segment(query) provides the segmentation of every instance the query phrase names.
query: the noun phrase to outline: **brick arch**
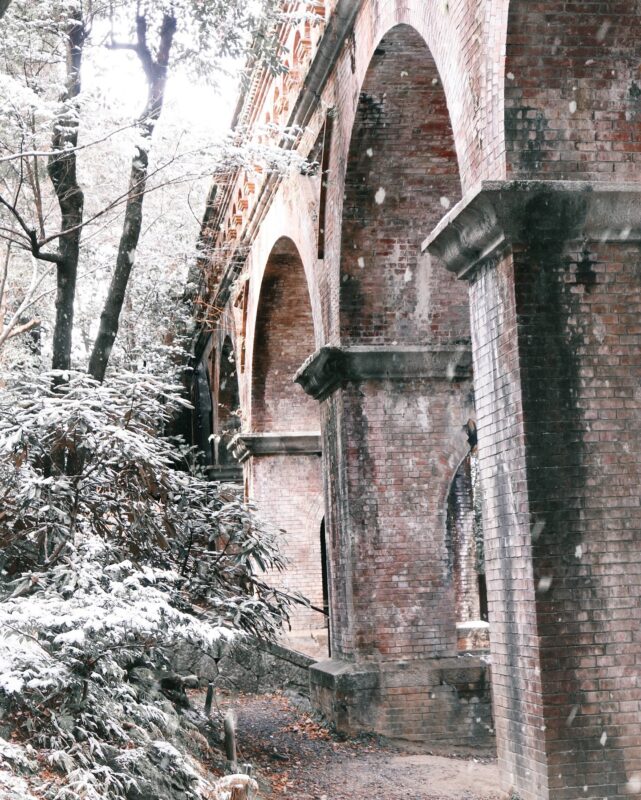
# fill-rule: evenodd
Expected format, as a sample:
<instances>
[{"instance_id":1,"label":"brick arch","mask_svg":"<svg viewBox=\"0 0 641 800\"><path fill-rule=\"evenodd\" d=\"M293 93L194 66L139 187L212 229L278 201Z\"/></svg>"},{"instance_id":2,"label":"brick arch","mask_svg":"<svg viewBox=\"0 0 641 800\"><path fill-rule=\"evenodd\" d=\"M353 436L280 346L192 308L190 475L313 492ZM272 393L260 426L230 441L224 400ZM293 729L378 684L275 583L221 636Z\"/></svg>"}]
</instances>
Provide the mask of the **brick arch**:
<instances>
[{"instance_id":1,"label":"brick arch","mask_svg":"<svg viewBox=\"0 0 641 800\"><path fill-rule=\"evenodd\" d=\"M217 390L215 394L217 401L214 413L216 439L214 443L216 450L216 464L236 463L236 460L226 447L241 427L241 416L240 399L236 355L231 337L228 333L223 340L218 361Z\"/></svg>"},{"instance_id":2,"label":"brick arch","mask_svg":"<svg viewBox=\"0 0 641 800\"><path fill-rule=\"evenodd\" d=\"M365 2L363 16L364 22L356 48L357 72L361 81L379 41L398 25L406 25L419 33L436 64L447 100L456 142L462 184L467 190L480 179L494 174L496 144L491 135L491 109L485 108L484 93L492 91L493 75L493 64L484 60L482 39L491 32L493 39L498 28L498 21L505 13L501 6L509 0L488 0L472 3L467 0L453 0L429 3L424 0L377 0L375 13L371 13ZM495 7L487 8L492 1Z\"/></svg>"},{"instance_id":3,"label":"brick arch","mask_svg":"<svg viewBox=\"0 0 641 800\"><path fill-rule=\"evenodd\" d=\"M507 177L608 181L640 178L641 162L638 132L641 121L641 38L637 35L641 6L640 0L620 0L614 3L559 3L554 0L532 3L527 0L511 0L507 28L505 78L505 128Z\"/></svg>"},{"instance_id":4,"label":"brick arch","mask_svg":"<svg viewBox=\"0 0 641 800\"><path fill-rule=\"evenodd\" d=\"M431 268L429 260L421 256L421 241L447 210L461 198L461 184L453 132L447 102L438 68L422 36L408 24L394 26L378 41L363 81L352 129L345 176L340 259L340 333L343 344L419 344L458 341L468 338L467 290L443 269Z\"/></svg>"},{"instance_id":5,"label":"brick arch","mask_svg":"<svg viewBox=\"0 0 641 800\"><path fill-rule=\"evenodd\" d=\"M482 548L479 544L480 538L480 483L478 473L478 456L476 450L470 450L459 463L453 475L447 491L446 507L445 534L448 553L448 570L454 585L454 591L457 623L467 623L481 620L481 594L479 579L484 570Z\"/></svg>"},{"instance_id":6,"label":"brick arch","mask_svg":"<svg viewBox=\"0 0 641 800\"><path fill-rule=\"evenodd\" d=\"M255 318L251 376L251 429L255 432L317 431L319 424L318 404L293 383L294 375L302 363L315 348L313 317L305 270L297 247L291 239L282 236L275 244L268 258L262 279Z\"/></svg>"}]
</instances>

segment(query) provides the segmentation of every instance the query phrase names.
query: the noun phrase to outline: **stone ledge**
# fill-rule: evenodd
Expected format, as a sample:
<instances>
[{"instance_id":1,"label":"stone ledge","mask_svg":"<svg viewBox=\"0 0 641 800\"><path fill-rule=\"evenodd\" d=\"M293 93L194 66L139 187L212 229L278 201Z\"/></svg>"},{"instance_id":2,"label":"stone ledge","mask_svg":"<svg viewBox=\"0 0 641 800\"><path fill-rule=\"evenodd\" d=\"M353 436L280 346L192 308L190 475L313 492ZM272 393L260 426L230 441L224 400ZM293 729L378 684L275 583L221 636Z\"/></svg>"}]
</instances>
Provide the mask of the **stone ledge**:
<instances>
[{"instance_id":1,"label":"stone ledge","mask_svg":"<svg viewBox=\"0 0 641 800\"><path fill-rule=\"evenodd\" d=\"M322 451L320 432L295 432L293 433L241 433L236 435L228 445L228 448L241 463L251 456L288 455L320 455Z\"/></svg>"},{"instance_id":2,"label":"stone ledge","mask_svg":"<svg viewBox=\"0 0 641 800\"><path fill-rule=\"evenodd\" d=\"M322 347L308 358L296 374L294 380L301 385L305 392L318 400L323 400L340 386L347 383L377 380L412 380L424 378L454 381L470 378L472 373L471 350L467 344L459 345L422 347L370 346Z\"/></svg>"},{"instance_id":3,"label":"stone ledge","mask_svg":"<svg viewBox=\"0 0 641 800\"><path fill-rule=\"evenodd\" d=\"M482 658L465 656L407 661L354 663L335 659L324 660L309 666L310 696L313 706L334 724L338 730L349 735L367 732L428 742L481 747L492 746L491 706L489 693L490 681L490 667Z\"/></svg>"},{"instance_id":4,"label":"stone ledge","mask_svg":"<svg viewBox=\"0 0 641 800\"><path fill-rule=\"evenodd\" d=\"M466 195L441 221L423 243L423 250L443 261L446 267L461 277L469 277L481 264L499 256L513 244L525 244L529 246L548 246L552 243L595 241L616 242L641 240L641 187L637 184L616 184L580 181L483 181Z\"/></svg>"}]
</instances>

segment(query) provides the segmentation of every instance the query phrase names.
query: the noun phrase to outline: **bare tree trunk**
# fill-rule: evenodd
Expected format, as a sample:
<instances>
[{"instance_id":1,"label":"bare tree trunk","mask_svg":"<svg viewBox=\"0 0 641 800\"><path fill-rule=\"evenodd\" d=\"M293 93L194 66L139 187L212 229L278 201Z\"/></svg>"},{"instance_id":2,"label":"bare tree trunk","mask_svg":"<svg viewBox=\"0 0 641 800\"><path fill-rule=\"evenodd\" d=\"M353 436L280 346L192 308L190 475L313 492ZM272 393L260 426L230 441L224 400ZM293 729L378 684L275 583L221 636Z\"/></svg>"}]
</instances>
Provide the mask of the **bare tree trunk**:
<instances>
[{"instance_id":1,"label":"bare tree trunk","mask_svg":"<svg viewBox=\"0 0 641 800\"><path fill-rule=\"evenodd\" d=\"M135 45L124 45L112 44L113 49L128 49L136 52L144 68L148 84L148 96L146 108L138 123L143 140L143 147L138 147L132 162L123 229L119 245L116 265L105 304L101 316L99 329L89 363L88 372L97 380L102 382L117 333L126 290L134 263L142 225L143 202L147 184L149 151L155 126L162 110L167 77L168 62L176 28L176 18L169 14L165 14L160 32L160 42L155 60L147 43L147 21L145 16L137 16L137 41Z\"/></svg>"},{"instance_id":2,"label":"bare tree trunk","mask_svg":"<svg viewBox=\"0 0 641 800\"><path fill-rule=\"evenodd\" d=\"M54 187L61 213L61 233L59 241L59 254L61 258L57 268L56 318L53 339L53 350L52 367L56 369L69 369L71 362L71 347L77 274L84 203L84 197L77 180L75 151L68 149L77 147L78 135L78 113L76 101L81 89L81 66L86 32L81 10L76 9L70 12L68 27L66 90L61 99L62 107L54 123L52 145L54 152L48 159L48 173Z\"/></svg>"}]
</instances>

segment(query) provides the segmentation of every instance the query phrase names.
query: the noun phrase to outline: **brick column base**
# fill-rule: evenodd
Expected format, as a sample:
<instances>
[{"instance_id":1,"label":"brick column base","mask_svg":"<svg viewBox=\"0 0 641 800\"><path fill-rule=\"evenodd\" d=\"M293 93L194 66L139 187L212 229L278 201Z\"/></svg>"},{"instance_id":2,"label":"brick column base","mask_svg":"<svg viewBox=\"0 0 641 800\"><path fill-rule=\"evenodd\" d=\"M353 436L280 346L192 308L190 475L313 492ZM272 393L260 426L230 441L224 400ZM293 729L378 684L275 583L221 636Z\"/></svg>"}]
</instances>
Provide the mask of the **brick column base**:
<instances>
[{"instance_id":1,"label":"brick column base","mask_svg":"<svg viewBox=\"0 0 641 800\"><path fill-rule=\"evenodd\" d=\"M335 724L338 731L347 735L374 731L381 735L448 747L494 748L490 692L490 669L487 663L476 657L465 656L458 658L437 658L428 660L375 663L353 663L332 659L316 663L310 669L311 700L313 705Z\"/></svg>"}]
</instances>

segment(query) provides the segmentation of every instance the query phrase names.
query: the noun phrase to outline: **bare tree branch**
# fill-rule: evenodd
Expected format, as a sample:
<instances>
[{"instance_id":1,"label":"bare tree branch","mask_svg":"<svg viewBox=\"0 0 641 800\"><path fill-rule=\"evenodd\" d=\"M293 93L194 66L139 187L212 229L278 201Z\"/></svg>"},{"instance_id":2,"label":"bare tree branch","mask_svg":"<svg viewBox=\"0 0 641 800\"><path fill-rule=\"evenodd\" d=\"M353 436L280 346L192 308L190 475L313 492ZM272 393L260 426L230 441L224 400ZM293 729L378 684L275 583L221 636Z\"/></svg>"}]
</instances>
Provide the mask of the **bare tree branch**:
<instances>
[{"instance_id":1,"label":"bare tree branch","mask_svg":"<svg viewBox=\"0 0 641 800\"><path fill-rule=\"evenodd\" d=\"M8 323L4 326L0 332L0 350L8 339L35 326L37 322L32 324L28 323L26 328L22 324L23 331L17 328L20 319L28 308L34 304L34 296L38 288L51 271L46 269L43 273L39 273L39 261L33 257L32 262L32 274L31 281L24 298L17 309L12 316Z\"/></svg>"},{"instance_id":2,"label":"bare tree branch","mask_svg":"<svg viewBox=\"0 0 641 800\"><path fill-rule=\"evenodd\" d=\"M163 107L170 53L178 22L171 13L163 15L157 59L154 61L147 43L147 21L145 16L139 14L136 19L138 55L148 80L148 94L146 107L139 120L139 128L145 143L144 147L138 147L132 162L130 177L130 187L116 265L103 311L101 315L99 330L90 359L88 371L97 380L102 382L119 326L119 320L127 287L133 266L142 226L142 208L148 180L148 152L155 126Z\"/></svg>"},{"instance_id":3,"label":"bare tree branch","mask_svg":"<svg viewBox=\"0 0 641 800\"><path fill-rule=\"evenodd\" d=\"M0 205L4 206L12 215L24 232L29 244L28 248L33 256L39 260L57 264L62 264L63 261L61 255L53 253L43 252L42 249L43 244L38 239L36 230L28 226L28 225L17 208L0 195Z\"/></svg>"},{"instance_id":4,"label":"bare tree branch","mask_svg":"<svg viewBox=\"0 0 641 800\"><path fill-rule=\"evenodd\" d=\"M9 333L6 339L10 339L27 332L40 325L41 321L39 318L33 318L28 322L18 326L14 328ZM0 341L0 346L2 346L2 341Z\"/></svg>"},{"instance_id":5,"label":"bare tree branch","mask_svg":"<svg viewBox=\"0 0 641 800\"><path fill-rule=\"evenodd\" d=\"M138 123L137 121L114 129L103 136L83 144L72 147L66 147L64 151L48 150L41 150L23 151L0 157L0 164L20 160L24 158L33 158L44 157L48 158L58 155L65 155L79 152L104 142L117 134L135 127ZM7 150L7 145L4 145Z\"/></svg>"}]
</instances>

